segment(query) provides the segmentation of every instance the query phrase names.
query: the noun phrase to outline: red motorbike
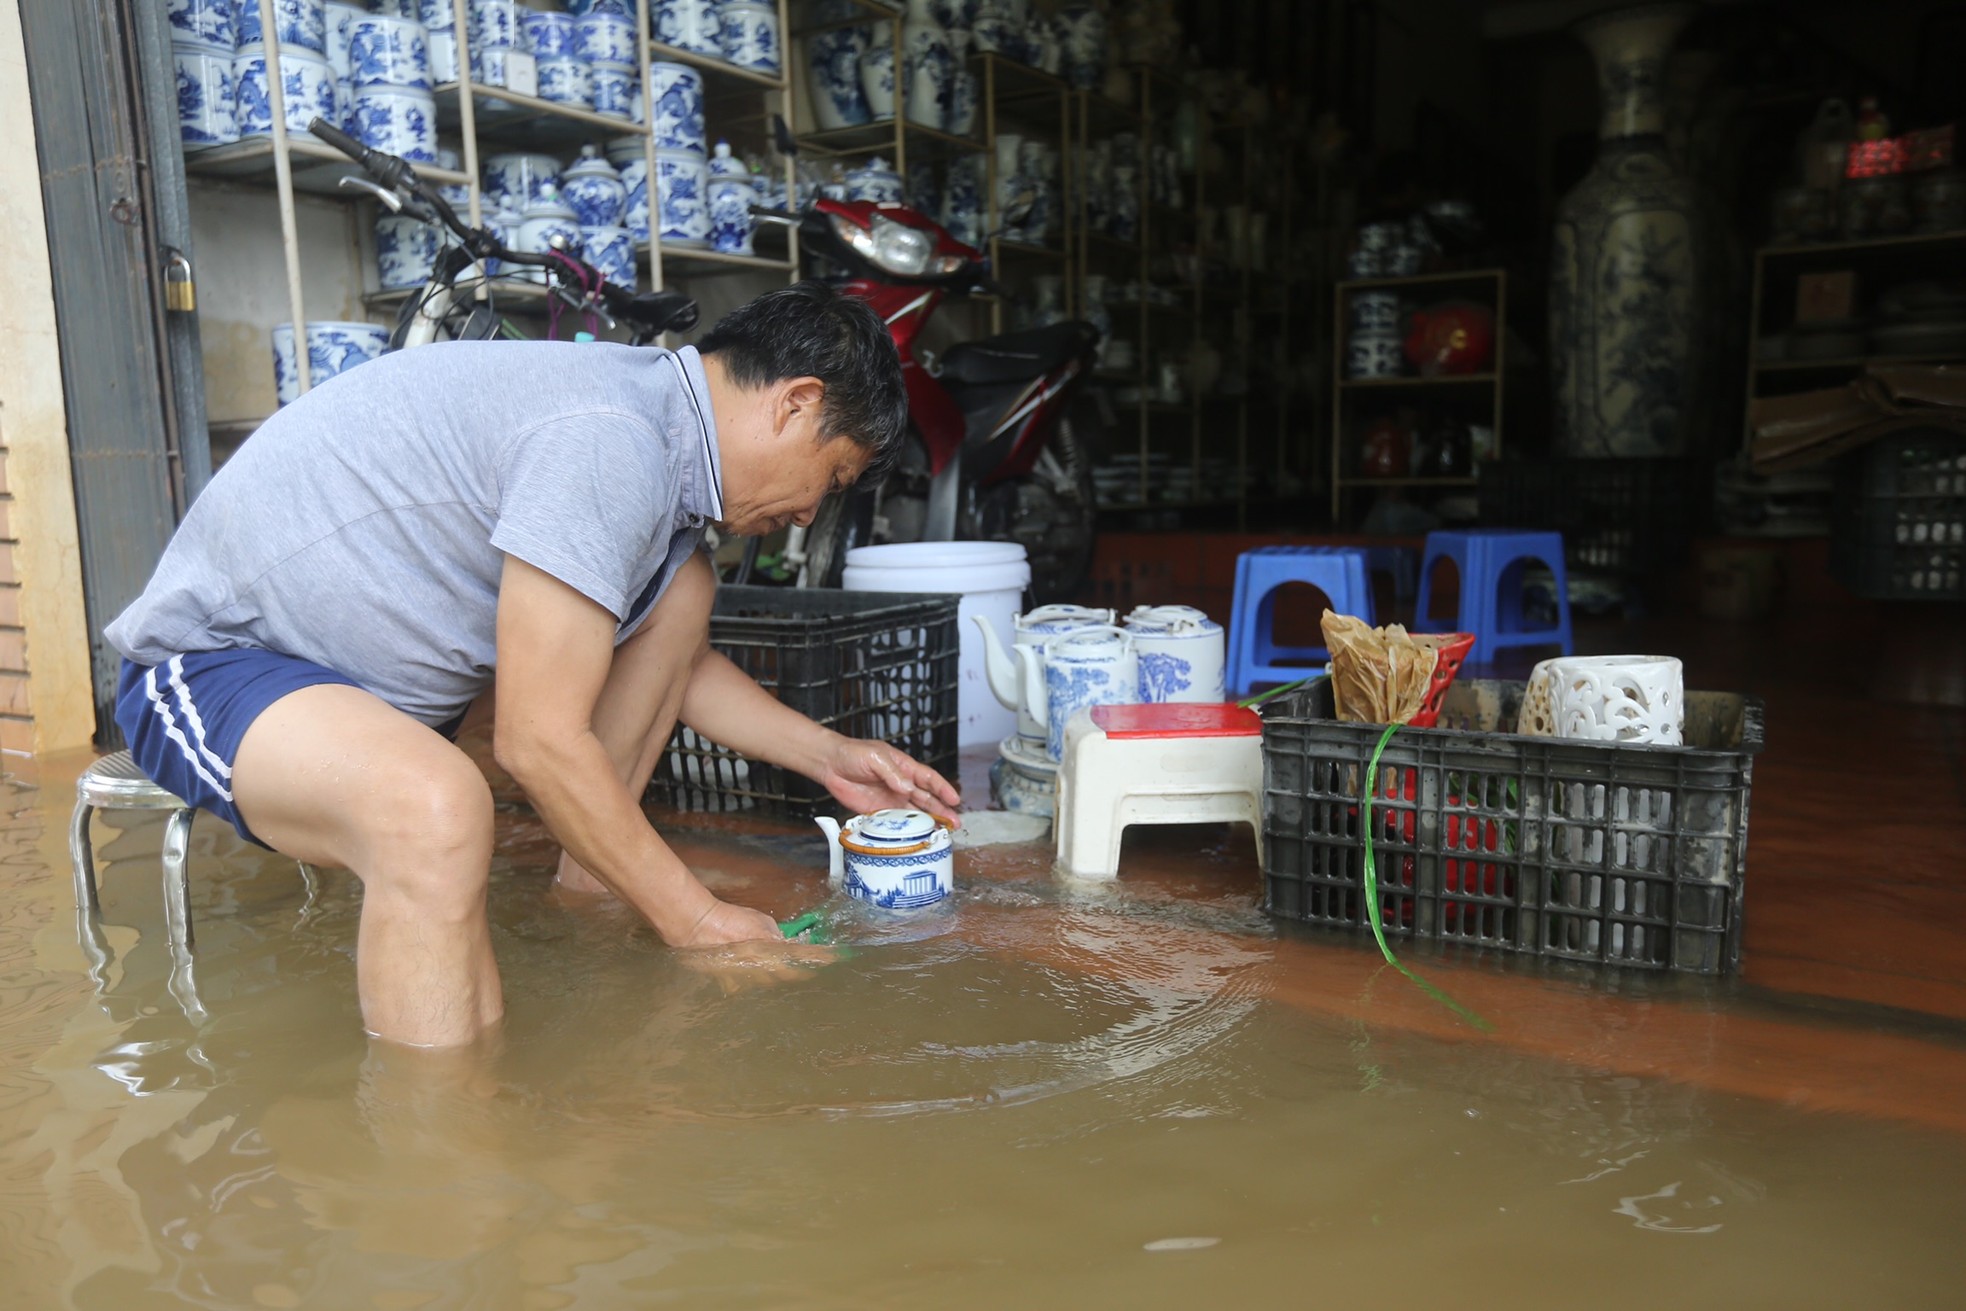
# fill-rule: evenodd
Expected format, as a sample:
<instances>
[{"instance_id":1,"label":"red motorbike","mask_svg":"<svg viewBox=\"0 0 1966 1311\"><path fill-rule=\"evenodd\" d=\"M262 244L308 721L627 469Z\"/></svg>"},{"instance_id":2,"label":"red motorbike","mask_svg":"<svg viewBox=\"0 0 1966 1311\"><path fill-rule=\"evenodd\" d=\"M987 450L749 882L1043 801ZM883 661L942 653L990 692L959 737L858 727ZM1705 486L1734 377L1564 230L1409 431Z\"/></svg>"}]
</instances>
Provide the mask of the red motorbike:
<instances>
[{"instance_id":1,"label":"red motorbike","mask_svg":"<svg viewBox=\"0 0 1966 1311\"><path fill-rule=\"evenodd\" d=\"M995 291L985 254L955 239L935 221L904 205L818 199L802 215L757 209L759 218L798 226L801 250L846 271L835 285L868 302L887 323L900 356L910 407L910 438L896 468L876 489L828 497L803 539L787 542L786 556L809 586L836 586L849 548L880 542L998 540L1022 542L1032 563L1034 595L1041 601L1069 596L1083 580L1092 555L1095 510L1089 442L1096 419L1077 400L1092 369L1099 333L1091 323L1072 321L952 345L936 359L920 344L923 329L945 297Z\"/></svg>"}]
</instances>

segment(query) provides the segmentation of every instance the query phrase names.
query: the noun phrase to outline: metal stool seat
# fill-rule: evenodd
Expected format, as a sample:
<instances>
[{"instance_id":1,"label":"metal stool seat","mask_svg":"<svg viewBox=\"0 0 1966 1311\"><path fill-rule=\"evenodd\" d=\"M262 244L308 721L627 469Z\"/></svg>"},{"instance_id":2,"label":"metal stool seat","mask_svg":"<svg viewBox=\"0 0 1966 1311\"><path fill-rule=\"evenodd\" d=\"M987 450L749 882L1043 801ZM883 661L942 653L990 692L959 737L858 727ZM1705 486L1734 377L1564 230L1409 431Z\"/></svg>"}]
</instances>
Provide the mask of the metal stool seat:
<instances>
[{"instance_id":1,"label":"metal stool seat","mask_svg":"<svg viewBox=\"0 0 1966 1311\"><path fill-rule=\"evenodd\" d=\"M89 826L91 816L98 808L174 812L166 823L162 852L164 902L171 945L189 950L192 944L187 864L188 842L194 809L182 799L148 779L126 749L104 757L91 764L77 780L77 802L71 823L70 843L77 910L94 918L100 907Z\"/></svg>"}]
</instances>

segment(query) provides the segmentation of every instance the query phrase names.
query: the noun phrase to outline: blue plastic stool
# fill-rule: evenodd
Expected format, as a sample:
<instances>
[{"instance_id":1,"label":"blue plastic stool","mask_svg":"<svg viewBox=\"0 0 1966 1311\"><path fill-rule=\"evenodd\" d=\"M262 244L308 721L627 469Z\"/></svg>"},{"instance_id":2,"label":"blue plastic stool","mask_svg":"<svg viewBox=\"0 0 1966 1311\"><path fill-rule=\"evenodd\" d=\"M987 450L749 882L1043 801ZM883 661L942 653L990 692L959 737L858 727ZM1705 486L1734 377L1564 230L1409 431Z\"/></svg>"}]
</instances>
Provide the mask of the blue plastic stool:
<instances>
[{"instance_id":1,"label":"blue plastic stool","mask_svg":"<svg viewBox=\"0 0 1966 1311\"><path fill-rule=\"evenodd\" d=\"M1409 547L1397 546L1365 547L1369 574L1386 574L1393 580L1395 602L1402 604L1411 601L1416 593L1418 552Z\"/></svg>"},{"instance_id":2,"label":"blue plastic stool","mask_svg":"<svg viewBox=\"0 0 1966 1311\"><path fill-rule=\"evenodd\" d=\"M1415 631L1464 631L1476 635L1468 659L1475 663L1486 663L1505 647L1557 646L1564 655L1574 653L1562 534L1555 532L1500 529L1431 532L1426 539L1416 603ZM1558 622L1554 628L1527 628L1522 603L1522 573L1531 562L1546 565L1554 576ZM1434 566L1442 558L1454 560L1460 572L1459 612L1455 619L1438 625L1429 618Z\"/></svg>"},{"instance_id":3,"label":"blue plastic stool","mask_svg":"<svg viewBox=\"0 0 1966 1311\"><path fill-rule=\"evenodd\" d=\"M1273 642L1274 594L1285 583L1302 582L1316 587L1328 597L1332 609L1373 623L1373 604L1365 551L1353 547L1271 546L1244 552L1238 558L1234 604L1229 630L1227 684L1233 695L1246 695L1256 683L1290 683L1313 674L1330 658L1325 647L1279 647ZM1306 666L1280 664L1286 658L1311 662Z\"/></svg>"}]
</instances>

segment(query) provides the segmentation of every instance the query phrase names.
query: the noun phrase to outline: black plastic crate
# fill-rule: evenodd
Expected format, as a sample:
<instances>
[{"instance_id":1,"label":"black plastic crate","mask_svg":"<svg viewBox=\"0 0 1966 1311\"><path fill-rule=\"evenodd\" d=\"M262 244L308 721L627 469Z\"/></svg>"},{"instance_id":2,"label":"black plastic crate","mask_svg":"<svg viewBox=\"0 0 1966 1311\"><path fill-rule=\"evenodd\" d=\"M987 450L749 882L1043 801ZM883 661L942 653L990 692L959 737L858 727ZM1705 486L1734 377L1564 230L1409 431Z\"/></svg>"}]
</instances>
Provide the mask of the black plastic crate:
<instances>
[{"instance_id":1,"label":"black plastic crate","mask_svg":"<svg viewBox=\"0 0 1966 1311\"><path fill-rule=\"evenodd\" d=\"M1894 433L1846 457L1838 478L1831 541L1831 572L1838 581L1860 595L1875 599L1966 599L1966 438L1944 429Z\"/></svg>"},{"instance_id":2,"label":"black plastic crate","mask_svg":"<svg viewBox=\"0 0 1966 1311\"><path fill-rule=\"evenodd\" d=\"M1391 935L1553 958L1709 975L1730 971L1739 961L1752 761L1763 742L1762 705L1755 697L1689 692L1685 747L1620 746L1514 735L1524 684L1462 679L1448 690L1438 730L1401 729L1382 755L1373 808L1375 862L1384 930ZM1266 706L1263 738L1266 911L1282 919L1369 929L1363 882L1362 783L1383 726L1336 721L1328 679Z\"/></svg>"},{"instance_id":3,"label":"black plastic crate","mask_svg":"<svg viewBox=\"0 0 1966 1311\"><path fill-rule=\"evenodd\" d=\"M1572 570L1632 576L1651 575L1683 562L1691 539L1704 525L1705 511L1711 500L1710 478L1703 463L1689 459L1610 458L1509 459L1483 463L1479 480L1479 519L1484 524L1561 532L1565 539L1566 565Z\"/></svg>"},{"instance_id":4,"label":"black plastic crate","mask_svg":"<svg viewBox=\"0 0 1966 1311\"><path fill-rule=\"evenodd\" d=\"M718 592L709 631L711 645L789 706L846 736L886 740L952 779L957 769L959 639L957 595L724 586ZM796 772L745 758L679 725L651 781L650 794L677 809L722 811L759 808L804 816L837 808L826 790Z\"/></svg>"}]
</instances>

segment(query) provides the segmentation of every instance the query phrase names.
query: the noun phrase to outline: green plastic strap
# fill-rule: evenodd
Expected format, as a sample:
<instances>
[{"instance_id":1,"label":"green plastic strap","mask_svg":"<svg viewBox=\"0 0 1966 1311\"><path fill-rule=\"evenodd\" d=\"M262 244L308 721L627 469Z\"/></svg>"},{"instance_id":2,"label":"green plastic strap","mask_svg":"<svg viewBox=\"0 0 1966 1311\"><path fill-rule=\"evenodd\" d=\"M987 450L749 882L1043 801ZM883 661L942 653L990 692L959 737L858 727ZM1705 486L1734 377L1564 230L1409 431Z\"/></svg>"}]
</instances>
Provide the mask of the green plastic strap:
<instances>
[{"instance_id":1,"label":"green plastic strap","mask_svg":"<svg viewBox=\"0 0 1966 1311\"><path fill-rule=\"evenodd\" d=\"M1493 1026L1482 1017L1463 1006L1398 960L1390 948L1384 933L1377 884L1373 832L1373 804L1376 794L1381 757L1388 743L1402 725L1388 724L1373 752L1365 781L1363 811L1364 843L1364 879L1370 922L1379 947L1386 961L1426 993L1482 1032L1492 1031Z\"/></svg>"},{"instance_id":2,"label":"green plastic strap","mask_svg":"<svg viewBox=\"0 0 1966 1311\"><path fill-rule=\"evenodd\" d=\"M1265 692L1237 701L1237 706L1243 708L1251 708L1274 698L1301 688L1325 676L1322 670L1317 673L1282 685Z\"/></svg>"}]
</instances>

